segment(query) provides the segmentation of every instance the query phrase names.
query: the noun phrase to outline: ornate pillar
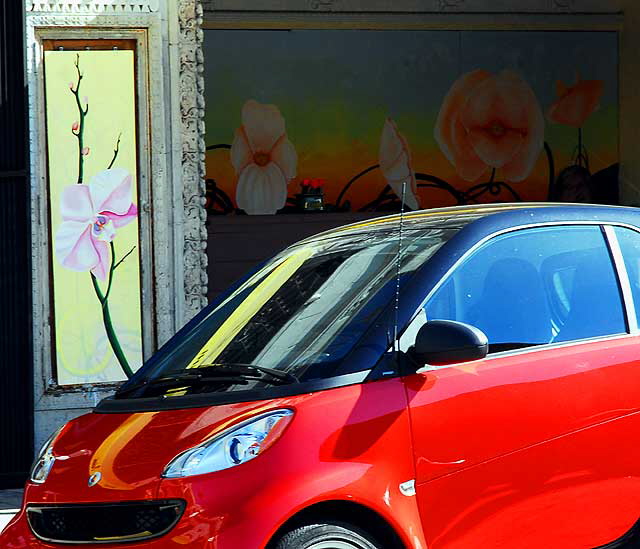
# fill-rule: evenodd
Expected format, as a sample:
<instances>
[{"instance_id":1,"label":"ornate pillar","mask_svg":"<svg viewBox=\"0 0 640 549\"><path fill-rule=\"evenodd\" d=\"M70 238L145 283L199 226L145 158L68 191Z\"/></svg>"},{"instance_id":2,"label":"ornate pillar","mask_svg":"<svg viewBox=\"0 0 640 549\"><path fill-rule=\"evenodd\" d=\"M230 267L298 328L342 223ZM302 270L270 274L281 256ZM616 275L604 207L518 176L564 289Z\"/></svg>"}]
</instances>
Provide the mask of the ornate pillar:
<instances>
[{"instance_id":1,"label":"ornate pillar","mask_svg":"<svg viewBox=\"0 0 640 549\"><path fill-rule=\"evenodd\" d=\"M178 15L180 27L179 56L180 107L182 134L182 193L184 208L184 285L185 303L184 316L186 320L196 314L206 303L207 279L206 269L207 265L206 245L207 235L205 226L206 212L204 208L205 194L204 180L205 168L204 88L202 43L203 35L201 27L203 19L203 10L200 2L196 0L180 0Z\"/></svg>"}]
</instances>

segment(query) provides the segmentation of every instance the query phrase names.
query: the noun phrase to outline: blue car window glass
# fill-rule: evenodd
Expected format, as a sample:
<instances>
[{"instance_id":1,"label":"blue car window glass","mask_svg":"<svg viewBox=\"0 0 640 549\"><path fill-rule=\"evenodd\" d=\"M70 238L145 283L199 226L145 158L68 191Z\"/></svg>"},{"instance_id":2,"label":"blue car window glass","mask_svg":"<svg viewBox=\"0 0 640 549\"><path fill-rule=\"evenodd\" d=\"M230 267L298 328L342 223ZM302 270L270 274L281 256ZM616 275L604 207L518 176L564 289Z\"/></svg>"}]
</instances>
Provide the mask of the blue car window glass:
<instances>
[{"instance_id":1,"label":"blue car window glass","mask_svg":"<svg viewBox=\"0 0 640 549\"><path fill-rule=\"evenodd\" d=\"M530 346L583 339L626 332L626 326L618 283L607 246L601 230L598 226L565 226L535 228L515 231L494 238L483 245L460 264L439 288L426 304L427 318L456 320L479 327L489 337L489 353Z\"/></svg>"},{"instance_id":2,"label":"blue car window glass","mask_svg":"<svg viewBox=\"0 0 640 549\"><path fill-rule=\"evenodd\" d=\"M624 260L629 279L633 299L637 316L640 324L640 235L637 231L625 228L616 227L615 231Z\"/></svg>"}]
</instances>

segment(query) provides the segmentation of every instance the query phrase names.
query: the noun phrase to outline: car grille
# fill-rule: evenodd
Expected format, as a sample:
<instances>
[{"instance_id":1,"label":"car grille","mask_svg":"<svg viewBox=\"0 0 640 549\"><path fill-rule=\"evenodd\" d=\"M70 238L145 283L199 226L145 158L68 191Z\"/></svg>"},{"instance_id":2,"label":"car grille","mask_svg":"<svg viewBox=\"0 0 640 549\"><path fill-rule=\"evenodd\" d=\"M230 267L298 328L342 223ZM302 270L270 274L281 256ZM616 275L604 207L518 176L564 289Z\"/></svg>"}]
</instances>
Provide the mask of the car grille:
<instances>
[{"instance_id":1,"label":"car grille","mask_svg":"<svg viewBox=\"0 0 640 549\"><path fill-rule=\"evenodd\" d=\"M158 500L154 501L115 503L51 505L27 505L28 521L33 532L40 540L58 543L76 544L85 543L110 543L140 541L161 536L173 528L184 512L185 502L181 500Z\"/></svg>"}]
</instances>

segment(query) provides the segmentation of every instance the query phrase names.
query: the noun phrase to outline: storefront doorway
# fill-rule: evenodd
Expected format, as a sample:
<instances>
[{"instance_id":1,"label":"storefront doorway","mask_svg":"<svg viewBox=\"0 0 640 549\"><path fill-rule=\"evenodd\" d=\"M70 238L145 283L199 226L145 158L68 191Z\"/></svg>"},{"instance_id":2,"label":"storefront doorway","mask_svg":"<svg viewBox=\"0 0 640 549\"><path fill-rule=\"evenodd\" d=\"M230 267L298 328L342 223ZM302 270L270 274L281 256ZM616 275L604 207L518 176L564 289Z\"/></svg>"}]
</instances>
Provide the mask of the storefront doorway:
<instances>
[{"instance_id":1,"label":"storefront doorway","mask_svg":"<svg viewBox=\"0 0 640 549\"><path fill-rule=\"evenodd\" d=\"M29 187L27 164L27 132L26 93L24 81L23 38L23 6L22 2L0 1L0 315L0 475L0 489L20 486L25 480L33 455L33 378L31 336L31 297Z\"/></svg>"}]
</instances>

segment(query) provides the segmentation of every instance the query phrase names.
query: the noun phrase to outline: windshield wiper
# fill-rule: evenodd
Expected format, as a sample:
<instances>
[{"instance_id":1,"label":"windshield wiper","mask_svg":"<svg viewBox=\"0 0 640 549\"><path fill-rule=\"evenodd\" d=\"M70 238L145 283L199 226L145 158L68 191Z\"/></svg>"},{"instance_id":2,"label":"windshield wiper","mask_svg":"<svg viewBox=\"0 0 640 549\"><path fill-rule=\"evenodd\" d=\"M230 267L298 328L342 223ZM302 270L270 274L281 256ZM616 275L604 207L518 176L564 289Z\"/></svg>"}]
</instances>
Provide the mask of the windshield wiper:
<instances>
[{"instance_id":1,"label":"windshield wiper","mask_svg":"<svg viewBox=\"0 0 640 549\"><path fill-rule=\"evenodd\" d=\"M299 379L293 374L289 372L252 364L244 363L228 363L206 363L199 366L196 370L206 369L207 372L216 371L213 369L223 369L228 372L234 371L241 375L257 372L271 376L274 379L278 379L288 383L298 383Z\"/></svg>"},{"instance_id":2,"label":"windshield wiper","mask_svg":"<svg viewBox=\"0 0 640 549\"><path fill-rule=\"evenodd\" d=\"M251 381L261 381L273 384L285 384L298 382L297 377L290 373L249 364L231 363L212 363L200 365L199 367L180 371L174 374L164 376L137 384L131 387L121 390L115 394L119 397L150 388L169 389L179 387L189 387L223 383L246 385Z\"/></svg>"}]
</instances>

